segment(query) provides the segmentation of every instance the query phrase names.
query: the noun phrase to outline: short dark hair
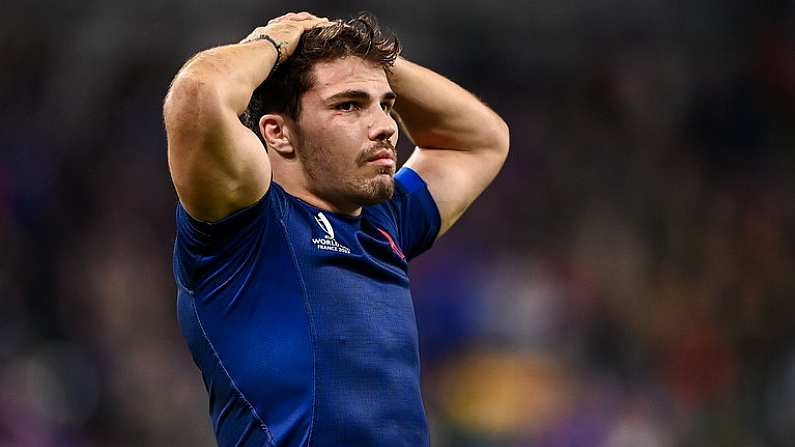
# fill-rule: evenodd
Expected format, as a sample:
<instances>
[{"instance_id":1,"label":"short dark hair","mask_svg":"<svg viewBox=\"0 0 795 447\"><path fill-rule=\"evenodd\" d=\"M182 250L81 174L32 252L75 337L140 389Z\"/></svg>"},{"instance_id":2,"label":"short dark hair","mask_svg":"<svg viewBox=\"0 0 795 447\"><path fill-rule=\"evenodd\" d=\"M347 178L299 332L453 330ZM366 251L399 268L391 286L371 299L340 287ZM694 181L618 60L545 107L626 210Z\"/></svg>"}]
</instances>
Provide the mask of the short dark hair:
<instances>
[{"instance_id":1,"label":"short dark hair","mask_svg":"<svg viewBox=\"0 0 795 447\"><path fill-rule=\"evenodd\" d=\"M400 52L400 42L393 33L381 27L372 14L364 12L350 19L334 21L332 25L310 29L303 33L293 54L282 64L259 86L254 91L248 107L240 117L241 122L253 131L265 143L259 129L259 119L267 113L277 113L284 114L296 121L300 115L300 100L303 94L313 86L314 80L310 73L316 63L328 61L350 56L356 56L382 67L388 73Z\"/></svg>"}]
</instances>

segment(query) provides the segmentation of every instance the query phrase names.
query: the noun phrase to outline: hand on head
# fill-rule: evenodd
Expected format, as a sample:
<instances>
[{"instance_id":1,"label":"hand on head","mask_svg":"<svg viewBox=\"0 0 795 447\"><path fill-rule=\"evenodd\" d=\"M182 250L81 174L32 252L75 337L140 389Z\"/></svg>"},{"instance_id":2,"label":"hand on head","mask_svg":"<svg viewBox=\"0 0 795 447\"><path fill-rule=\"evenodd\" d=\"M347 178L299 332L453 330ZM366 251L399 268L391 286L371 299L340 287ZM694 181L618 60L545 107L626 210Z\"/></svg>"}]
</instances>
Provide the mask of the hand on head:
<instances>
[{"instance_id":1,"label":"hand on head","mask_svg":"<svg viewBox=\"0 0 795 447\"><path fill-rule=\"evenodd\" d=\"M306 12L295 13L291 12L273 19L269 20L266 26L255 28L241 43L251 42L262 38L263 35L270 37L278 45L280 56L279 64L283 62L292 55L296 48L299 40L304 31L317 27L328 26L334 24L325 17L321 18Z\"/></svg>"}]
</instances>

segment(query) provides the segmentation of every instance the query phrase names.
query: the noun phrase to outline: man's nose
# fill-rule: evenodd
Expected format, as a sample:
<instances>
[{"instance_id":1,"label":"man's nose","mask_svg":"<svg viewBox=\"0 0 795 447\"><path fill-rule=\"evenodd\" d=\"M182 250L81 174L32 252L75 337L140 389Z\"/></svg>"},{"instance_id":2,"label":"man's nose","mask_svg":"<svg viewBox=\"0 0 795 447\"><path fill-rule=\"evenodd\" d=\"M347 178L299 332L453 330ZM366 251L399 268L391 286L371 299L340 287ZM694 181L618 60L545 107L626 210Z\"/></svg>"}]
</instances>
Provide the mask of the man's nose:
<instances>
[{"instance_id":1,"label":"man's nose","mask_svg":"<svg viewBox=\"0 0 795 447\"><path fill-rule=\"evenodd\" d=\"M375 141L389 139L397 132L397 124L388 111L383 110L383 109L379 107L373 114L372 122L369 127L369 138Z\"/></svg>"}]
</instances>

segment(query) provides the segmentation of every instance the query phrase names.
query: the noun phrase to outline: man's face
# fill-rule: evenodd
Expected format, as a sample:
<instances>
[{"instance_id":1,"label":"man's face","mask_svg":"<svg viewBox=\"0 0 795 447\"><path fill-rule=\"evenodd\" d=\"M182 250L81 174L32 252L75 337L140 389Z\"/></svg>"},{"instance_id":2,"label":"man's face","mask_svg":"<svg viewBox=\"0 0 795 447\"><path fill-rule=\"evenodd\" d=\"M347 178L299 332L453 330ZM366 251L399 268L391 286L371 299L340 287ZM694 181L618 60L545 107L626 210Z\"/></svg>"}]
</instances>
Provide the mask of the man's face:
<instances>
[{"instance_id":1,"label":"man's face","mask_svg":"<svg viewBox=\"0 0 795 447\"><path fill-rule=\"evenodd\" d=\"M339 206L363 206L383 202L391 197L394 189L394 177L396 165L397 124L390 114L395 98L383 69L357 57L349 57L342 59L318 63L313 68L314 83L312 88L304 94L301 100L301 113L298 121L300 141L296 150L309 180L309 188L312 193Z\"/></svg>"}]
</instances>

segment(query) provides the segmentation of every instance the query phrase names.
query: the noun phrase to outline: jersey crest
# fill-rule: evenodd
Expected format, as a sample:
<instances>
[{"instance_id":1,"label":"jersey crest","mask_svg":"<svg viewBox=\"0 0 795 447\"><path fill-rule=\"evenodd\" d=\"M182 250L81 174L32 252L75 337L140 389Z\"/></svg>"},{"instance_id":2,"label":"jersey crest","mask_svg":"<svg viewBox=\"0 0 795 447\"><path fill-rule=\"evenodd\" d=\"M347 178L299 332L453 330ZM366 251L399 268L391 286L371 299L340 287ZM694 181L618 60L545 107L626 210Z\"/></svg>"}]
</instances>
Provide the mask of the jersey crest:
<instances>
[{"instance_id":1,"label":"jersey crest","mask_svg":"<svg viewBox=\"0 0 795 447\"><path fill-rule=\"evenodd\" d=\"M330 221L322 212L318 212L314 218L319 227L323 230L325 236L321 238L313 238L312 243L320 250L336 252L346 254L351 254L351 249L338 242L335 238L335 233Z\"/></svg>"}]
</instances>

